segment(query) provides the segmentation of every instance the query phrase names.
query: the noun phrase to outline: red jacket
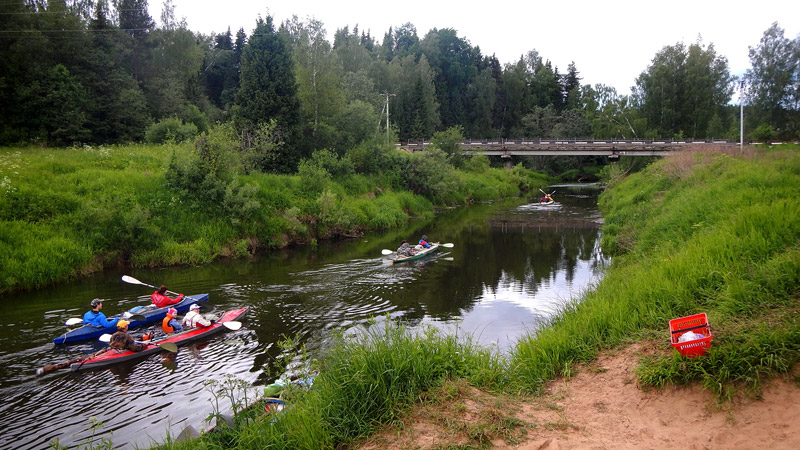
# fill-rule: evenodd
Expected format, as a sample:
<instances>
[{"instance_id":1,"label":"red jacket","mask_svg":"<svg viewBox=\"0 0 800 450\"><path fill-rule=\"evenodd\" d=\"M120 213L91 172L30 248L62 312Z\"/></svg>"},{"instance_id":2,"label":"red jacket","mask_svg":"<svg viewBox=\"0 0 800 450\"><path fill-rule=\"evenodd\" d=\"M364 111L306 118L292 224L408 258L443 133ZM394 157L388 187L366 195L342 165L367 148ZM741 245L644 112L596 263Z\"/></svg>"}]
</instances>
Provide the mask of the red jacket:
<instances>
[{"instance_id":1,"label":"red jacket","mask_svg":"<svg viewBox=\"0 0 800 450\"><path fill-rule=\"evenodd\" d=\"M173 299L165 295L160 294L156 291L151 295L151 299L154 305L158 307L163 307L171 305L182 301L184 297L181 293L177 298Z\"/></svg>"}]
</instances>

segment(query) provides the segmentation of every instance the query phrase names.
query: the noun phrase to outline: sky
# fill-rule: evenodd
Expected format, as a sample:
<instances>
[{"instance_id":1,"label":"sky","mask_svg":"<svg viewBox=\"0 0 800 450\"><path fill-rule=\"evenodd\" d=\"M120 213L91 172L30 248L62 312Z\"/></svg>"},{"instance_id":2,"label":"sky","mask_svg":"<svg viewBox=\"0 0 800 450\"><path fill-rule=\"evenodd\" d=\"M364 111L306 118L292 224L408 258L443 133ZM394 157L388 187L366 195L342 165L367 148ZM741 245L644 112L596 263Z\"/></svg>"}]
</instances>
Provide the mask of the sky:
<instances>
[{"instance_id":1,"label":"sky","mask_svg":"<svg viewBox=\"0 0 800 450\"><path fill-rule=\"evenodd\" d=\"M530 50L537 50L542 59L549 60L563 74L573 61L584 84L603 84L614 87L620 95L628 95L638 75L645 71L657 53L665 47L682 42L687 46L700 40L706 46L713 44L717 55L727 58L732 75L742 75L750 66L749 47L757 47L765 31L776 21L788 39L796 39L800 33L800 0L760 0L753 2L709 0L675 0L663 2L615 0L598 1L574 0L568 2L533 0L456 1L412 0L393 2L354 0L298 0L274 2L253 0L231 0L224 2L197 0L172 0L177 20L185 17L189 30L206 34L226 32L229 27L234 35L240 27L249 35L255 27L257 17L271 15L276 25L296 15L302 22L312 18L323 22L330 42L336 30L347 26L352 31L356 24L360 31L368 31L380 43L388 30L409 23L415 26L420 40L432 29L452 28L473 46L479 47L484 55L495 55L502 64L515 62ZM149 12L159 24L163 0L149 0Z\"/></svg>"}]
</instances>

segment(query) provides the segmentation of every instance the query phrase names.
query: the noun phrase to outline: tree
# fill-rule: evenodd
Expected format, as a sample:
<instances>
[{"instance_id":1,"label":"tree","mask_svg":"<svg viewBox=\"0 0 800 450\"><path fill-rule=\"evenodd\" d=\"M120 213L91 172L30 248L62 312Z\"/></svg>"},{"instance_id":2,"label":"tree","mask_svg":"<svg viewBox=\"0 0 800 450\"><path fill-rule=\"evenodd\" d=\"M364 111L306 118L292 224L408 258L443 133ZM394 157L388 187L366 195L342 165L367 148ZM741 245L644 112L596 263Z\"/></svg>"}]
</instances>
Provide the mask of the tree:
<instances>
[{"instance_id":1,"label":"tree","mask_svg":"<svg viewBox=\"0 0 800 450\"><path fill-rule=\"evenodd\" d=\"M290 49L284 40L275 30L272 17L268 15L265 19L258 18L256 27L243 51L240 76L241 82L240 88L236 95L236 106L233 112L235 124L245 136L252 136L262 123L273 119L277 125L277 134L281 135L286 145L281 148L282 154L278 157L270 160L270 165L259 168L267 171L290 172L295 170L299 161L304 155L297 153L300 118L300 106L297 94L297 86Z\"/></svg>"},{"instance_id":2,"label":"tree","mask_svg":"<svg viewBox=\"0 0 800 450\"><path fill-rule=\"evenodd\" d=\"M784 30L775 22L765 31L757 48L749 47L749 54L752 68L746 72L745 79L748 84L746 99L754 108L754 124L764 123L772 126L778 133L790 138L792 133L796 137L799 130L791 128L790 124L798 121L798 111L800 111L800 36L794 42L784 37Z\"/></svg>"},{"instance_id":3,"label":"tree","mask_svg":"<svg viewBox=\"0 0 800 450\"><path fill-rule=\"evenodd\" d=\"M653 132L659 136L670 136L705 137L711 119L715 113L722 116L725 107L732 95L732 78L729 72L726 58L717 56L712 44L705 48L699 38L697 43L693 44L687 48L683 43L665 47L657 53L648 69L637 78L634 90L634 100Z\"/></svg>"},{"instance_id":4,"label":"tree","mask_svg":"<svg viewBox=\"0 0 800 450\"><path fill-rule=\"evenodd\" d=\"M440 114L442 125L447 128L465 123L467 118L466 101L466 95L469 84L473 81L477 73L478 54L466 40L458 37L455 29L445 29L439 30L435 28L428 32L420 45L423 53L427 58L433 72L437 99L440 106Z\"/></svg>"},{"instance_id":5,"label":"tree","mask_svg":"<svg viewBox=\"0 0 800 450\"><path fill-rule=\"evenodd\" d=\"M298 93L305 130L303 139L311 151L331 147L336 141L336 128L332 125L335 118L340 115L345 103L345 94L341 87L341 67L326 37L326 32L321 21L312 19L305 23L300 21L294 16L292 20L284 23L281 28L292 44L292 53L297 77Z\"/></svg>"}]
</instances>

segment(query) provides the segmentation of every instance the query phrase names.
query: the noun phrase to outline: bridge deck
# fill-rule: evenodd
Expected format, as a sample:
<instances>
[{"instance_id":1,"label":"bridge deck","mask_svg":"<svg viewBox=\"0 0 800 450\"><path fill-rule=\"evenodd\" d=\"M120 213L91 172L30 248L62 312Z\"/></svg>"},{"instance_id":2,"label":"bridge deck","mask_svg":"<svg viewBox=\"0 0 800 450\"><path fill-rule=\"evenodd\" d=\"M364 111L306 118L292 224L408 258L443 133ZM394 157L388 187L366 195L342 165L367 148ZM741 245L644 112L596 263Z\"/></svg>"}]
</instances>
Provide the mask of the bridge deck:
<instances>
[{"instance_id":1,"label":"bridge deck","mask_svg":"<svg viewBox=\"0 0 800 450\"><path fill-rule=\"evenodd\" d=\"M561 140L529 139L500 139L477 141L473 140L462 142L461 146L465 153L504 157L517 156L548 156L561 155L584 156L664 156L691 145L739 146L737 141L719 140ZM412 152L424 149L431 142L421 141L410 141L397 144L399 148Z\"/></svg>"}]
</instances>

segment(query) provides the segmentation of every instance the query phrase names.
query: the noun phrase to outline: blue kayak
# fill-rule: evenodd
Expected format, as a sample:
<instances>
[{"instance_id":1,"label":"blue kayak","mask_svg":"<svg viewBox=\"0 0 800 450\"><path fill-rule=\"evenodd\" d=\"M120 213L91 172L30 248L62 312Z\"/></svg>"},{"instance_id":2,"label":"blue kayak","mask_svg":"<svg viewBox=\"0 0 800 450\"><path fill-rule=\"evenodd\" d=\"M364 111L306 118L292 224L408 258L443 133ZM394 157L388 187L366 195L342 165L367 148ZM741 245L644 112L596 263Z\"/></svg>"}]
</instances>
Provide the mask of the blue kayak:
<instances>
[{"instance_id":1,"label":"blue kayak","mask_svg":"<svg viewBox=\"0 0 800 450\"><path fill-rule=\"evenodd\" d=\"M129 328L133 328L162 320L170 307L176 308L179 313L187 312L192 303L209 300L209 293L189 296L185 296L181 302L161 308L158 308L151 304L132 308L126 312L106 318L110 321L115 318L128 320L133 315L140 315L144 317L144 320L137 320L131 321ZM116 327L100 327L87 324L59 336L52 341L56 344L60 344L71 343L99 337L104 334L116 332Z\"/></svg>"}]
</instances>

